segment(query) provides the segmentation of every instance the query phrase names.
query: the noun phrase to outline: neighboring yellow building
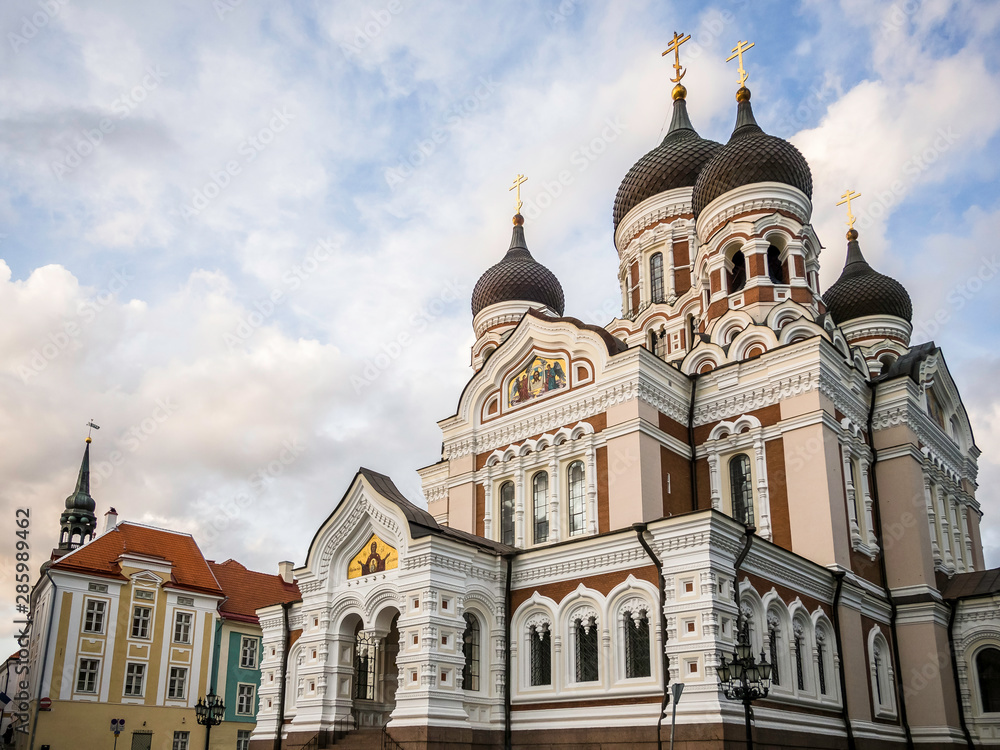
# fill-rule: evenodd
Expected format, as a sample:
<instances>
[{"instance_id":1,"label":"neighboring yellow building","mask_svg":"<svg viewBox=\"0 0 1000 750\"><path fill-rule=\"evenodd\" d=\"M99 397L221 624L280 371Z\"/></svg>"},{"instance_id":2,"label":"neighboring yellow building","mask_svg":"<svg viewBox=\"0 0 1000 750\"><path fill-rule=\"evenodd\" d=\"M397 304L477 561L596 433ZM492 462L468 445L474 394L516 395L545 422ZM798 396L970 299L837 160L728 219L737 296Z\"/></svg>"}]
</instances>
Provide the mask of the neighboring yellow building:
<instances>
[{"instance_id":1,"label":"neighboring yellow building","mask_svg":"<svg viewBox=\"0 0 1000 750\"><path fill-rule=\"evenodd\" d=\"M244 748L255 724L259 683L259 624L244 617L237 627L247 638L236 642L249 653L233 660L233 668L241 667L242 688L218 673L218 639L222 632L229 648L227 595L191 535L118 520L115 510L108 511L105 532L91 541L86 533L74 533L73 528L93 529L93 502L89 494L89 443L75 493L68 498L60 544L42 570L43 574L32 595L33 624L29 649L31 696L28 729L38 720L35 730L17 736L17 750L60 750L112 746L111 719L125 720L124 729L117 741L118 750L185 750L204 747L206 728L197 723L195 706L211 689L225 698L232 691L234 705L228 705L224 722L211 731L211 748ZM234 597L241 602L250 583L282 600L299 596L294 584L282 582L279 576L254 573L231 561L220 566L235 582ZM39 697L51 699L49 708L40 705Z\"/></svg>"}]
</instances>

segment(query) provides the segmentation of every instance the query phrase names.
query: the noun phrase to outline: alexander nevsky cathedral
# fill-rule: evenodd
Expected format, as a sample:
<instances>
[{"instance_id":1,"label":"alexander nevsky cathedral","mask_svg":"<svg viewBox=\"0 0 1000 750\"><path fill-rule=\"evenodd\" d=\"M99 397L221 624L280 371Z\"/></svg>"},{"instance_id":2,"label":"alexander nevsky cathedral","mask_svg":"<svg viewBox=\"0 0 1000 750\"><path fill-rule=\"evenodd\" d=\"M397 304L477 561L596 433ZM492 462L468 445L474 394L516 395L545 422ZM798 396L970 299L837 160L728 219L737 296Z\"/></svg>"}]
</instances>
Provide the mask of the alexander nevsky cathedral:
<instances>
[{"instance_id":1,"label":"alexander nevsky cathedral","mask_svg":"<svg viewBox=\"0 0 1000 750\"><path fill-rule=\"evenodd\" d=\"M819 288L821 242L810 223L814 196L809 165L793 144L763 131L754 118L740 44L735 126L720 142L700 136L689 118L674 35L675 85L669 132L624 175L612 207L622 315L599 328L567 315L561 283L543 264L545 249L529 250L523 217L515 214L509 250L479 278L472 297L471 377L441 426L443 452L420 472L427 510L404 497L388 477L362 468L316 533L296 577L302 601L257 610L264 631L260 708L251 748L313 748L362 746L378 732L390 748L660 748L672 741L685 748L933 748L1000 747L1000 570L985 570L976 491L978 450L961 397L937 342L911 341L912 303L905 288L867 263L851 212L852 190L843 196L851 230L826 248L827 261L844 267L833 286Z\"/></svg>"}]
</instances>

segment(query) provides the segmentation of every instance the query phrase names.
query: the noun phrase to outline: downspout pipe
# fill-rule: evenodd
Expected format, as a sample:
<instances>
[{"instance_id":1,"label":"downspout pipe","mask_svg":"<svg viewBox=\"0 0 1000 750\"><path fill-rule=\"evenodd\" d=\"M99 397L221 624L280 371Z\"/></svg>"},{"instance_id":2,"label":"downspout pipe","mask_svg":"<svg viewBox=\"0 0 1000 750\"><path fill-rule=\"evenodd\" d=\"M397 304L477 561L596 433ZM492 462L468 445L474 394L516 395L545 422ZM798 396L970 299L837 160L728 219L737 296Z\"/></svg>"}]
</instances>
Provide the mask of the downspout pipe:
<instances>
[{"instance_id":1,"label":"downspout pipe","mask_svg":"<svg viewBox=\"0 0 1000 750\"><path fill-rule=\"evenodd\" d=\"M689 403L688 428L688 441L691 455L690 458L690 477L691 499L691 507L692 511L698 511L698 492L695 449L696 449L694 433L694 417L696 393L698 377L698 373L694 373L689 376L691 379L691 389Z\"/></svg>"},{"instance_id":2,"label":"downspout pipe","mask_svg":"<svg viewBox=\"0 0 1000 750\"><path fill-rule=\"evenodd\" d=\"M897 623L897 607L889 586L885 559L884 536L881 516L877 472L878 459L873 432L873 421L877 390L876 383L869 383L871 394L870 404L867 419L867 435L872 457L869 473L875 522L878 528L878 536L883 542L883 547L878 556L882 583L890 609L890 629L892 636L892 650L897 672L901 674L902 666L898 642ZM904 731L908 750L914 750L914 742L908 720L905 693L900 676L897 680L900 709L900 718Z\"/></svg>"},{"instance_id":3,"label":"downspout pipe","mask_svg":"<svg viewBox=\"0 0 1000 750\"><path fill-rule=\"evenodd\" d=\"M31 738L29 746L30 750L34 750L35 741L40 710L40 702L47 664L47 660L52 632L52 624L55 617L55 612L57 601L57 586L51 576L47 567L43 572L48 579L52 587L52 604L49 609L49 620L45 642L43 648L42 660L36 698L35 713L32 725Z\"/></svg>"},{"instance_id":4,"label":"downspout pipe","mask_svg":"<svg viewBox=\"0 0 1000 750\"><path fill-rule=\"evenodd\" d=\"M274 745L275 750L282 750L283 744L283 731L285 720L286 681L290 643L290 610L293 604L289 602L281 604L283 611L283 645L279 689L278 723Z\"/></svg>"},{"instance_id":5,"label":"downspout pipe","mask_svg":"<svg viewBox=\"0 0 1000 750\"><path fill-rule=\"evenodd\" d=\"M638 541L656 567L658 578L658 595L659 599L658 612L658 617L661 634L661 646L660 650L662 682L662 696L661 707L657 724L657 744L658 750L662 750L662 723L669 700L669 658L665 649L667 633L666 616L664 611L665 583L662 567L662 563L647 542L644 535L648 528L646 523L636 523L631 527L635 530Z\"/></svg>"},{"instance_id":6,"label":"downspout pipe","mask_svg":"<svg viewBox=\"0 0 1000 750\"><path fill-rule=\"evenodd\" d=\"M511 703L511 659L510 655L511 623L511 610L512 566L514 555L509 553L502 556L506 563L504 610L505 632L505 639L506 647L504 651L504 750L512 750Z\"/></svg>"},{"instance_id":7,"label":"downspout pipe","mask_svg":"<svg viewBox=\"0 0 1000 750\"><path fill-rule=\"evenodd\" d=\"M969 750L975 750L973 740L968 726L960 689L959 674L957 656L954 639L954 626L957 616L957 610L960 599L952 599L948 601L950 609L948 628L949 647L951 655L953 678L955 683L956 697L961 727Z\"/></svg>"},{"instance_id":8,"label":"downspout pipe","mask_svg":"<svg viewBox=\"0 0 1000 750\"><path fill-rule=\"evenodd\" d=\"M846 570L838 570L832 572L835 582L835 591L832 608L835 639L837 651L841 658L841 666L839 670L839 681L842 700L842 715L845 726L848 750L855 750L856 745L848 708L848 695L846 683L846 676L843 663L843 653L839 607Z\"/></svg>"}]
</instances>

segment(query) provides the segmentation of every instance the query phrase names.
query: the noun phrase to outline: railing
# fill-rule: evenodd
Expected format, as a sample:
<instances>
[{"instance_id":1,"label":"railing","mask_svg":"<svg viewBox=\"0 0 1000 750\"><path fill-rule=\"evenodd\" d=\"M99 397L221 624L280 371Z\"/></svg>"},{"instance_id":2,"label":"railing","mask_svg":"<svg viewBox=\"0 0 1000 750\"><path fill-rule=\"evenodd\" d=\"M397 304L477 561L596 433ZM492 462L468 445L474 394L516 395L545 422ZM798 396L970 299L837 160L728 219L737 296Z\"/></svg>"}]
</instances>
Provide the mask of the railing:
<instances>
[{"instance_id":1,"label":"railing","mask_svg":"<svg viewBox=\"0 0 1000 750\"><path fill-rule=\"evenodd\" d=\"M404 750L400 743L392 737L388 730L388 721L382 725L381 738L381 750Z\"/></svg>"},{"instance_id":2,"label":"railing","mask_svg":"<svg viewBox=\"0 0 1000 750\"><path fill-rule=\"evenodd\" d=\"M335 721L331 729L321 730L307 743L302 748L302 750L323 750L334 746L337 742L345 737L350 732L358 728L358 717L352 714L351 716L342 718Z\"/></svg>"}]
</instances>

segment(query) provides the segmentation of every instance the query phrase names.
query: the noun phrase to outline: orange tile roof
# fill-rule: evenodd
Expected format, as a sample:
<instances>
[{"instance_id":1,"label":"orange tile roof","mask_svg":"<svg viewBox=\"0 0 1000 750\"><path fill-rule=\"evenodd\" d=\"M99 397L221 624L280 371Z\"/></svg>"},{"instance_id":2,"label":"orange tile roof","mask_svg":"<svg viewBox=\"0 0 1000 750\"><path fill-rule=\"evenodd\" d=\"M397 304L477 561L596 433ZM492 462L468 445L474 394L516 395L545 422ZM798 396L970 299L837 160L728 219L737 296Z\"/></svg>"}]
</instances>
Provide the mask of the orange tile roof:
<instances>
[{"instance_id":1,"label":"orange tile roof","mask_svg":"<svg viewBox=\"0 0 1000 750\"><path fill-rule=\"evenodd\" d=\"M164 586L220 595L224 594L192 535L122 521L113 529L87 544L60 558L51 565L54 569L106 577L123 578L119 559L124 554L162 558L171 563L171 579Z\"/></svg>"},{"instance_id":2,"label":"orange tile roof","mask_svg":"<svg viewBox=\"0 0 1000 750\"><path fill-rule=\"evenodd\" d=\"M224 593L228 598L220 605L219 612L226 618L246 622L259 623L255 611L261 607L301 600L301 596L297 585L285 583L279 575L251 571L235 560L228 560L222 563L208 562Z\"/></svg>"}]
</instances>

